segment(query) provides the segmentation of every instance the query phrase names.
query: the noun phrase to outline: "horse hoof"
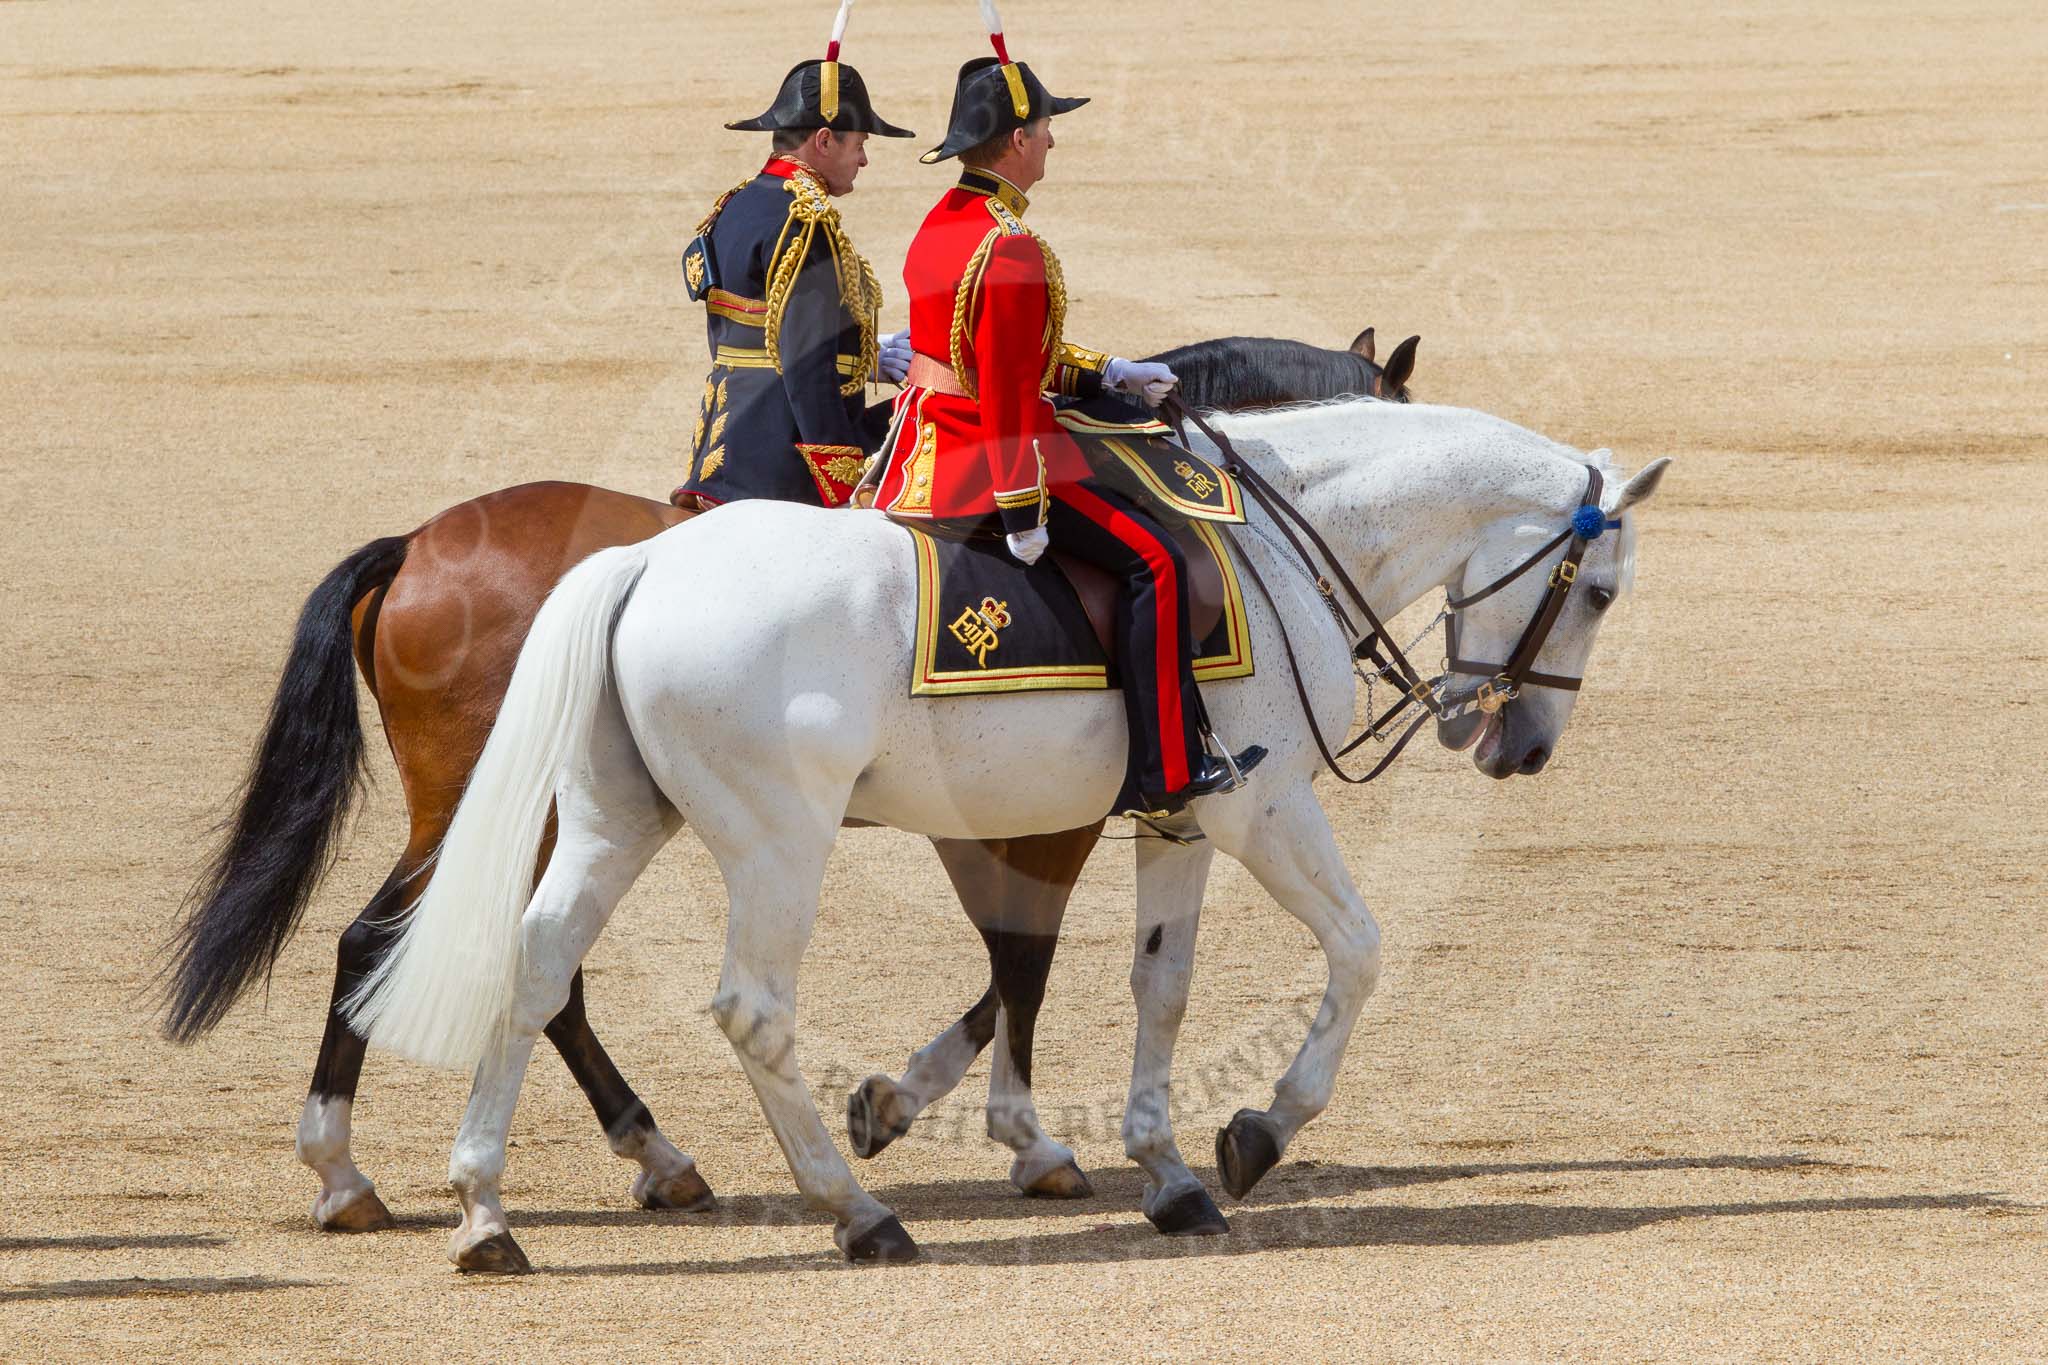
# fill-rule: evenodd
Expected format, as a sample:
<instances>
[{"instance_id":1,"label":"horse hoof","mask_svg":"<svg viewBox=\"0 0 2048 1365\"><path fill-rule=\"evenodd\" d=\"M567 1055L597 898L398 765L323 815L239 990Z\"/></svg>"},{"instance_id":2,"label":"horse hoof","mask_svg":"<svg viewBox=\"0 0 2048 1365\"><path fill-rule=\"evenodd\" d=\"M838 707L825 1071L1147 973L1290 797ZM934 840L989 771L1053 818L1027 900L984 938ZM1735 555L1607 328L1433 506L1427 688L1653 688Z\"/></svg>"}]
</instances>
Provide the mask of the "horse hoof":
<instances>
[{"instance_id":1,"label":"horse hoof","mask_svg":"<svg viewBox=\"0 0 2048 1365\"><path fill-rule=\"evenodd\" d=\"M1091 1183L1075 1162L1071 1160L1049 1171L1023 1188L1025 1197L1066 1200L1090 1198L1095 1192Z\"/></svg>"},{"instance_id":2,"label":"horse hoof","mask_svg":"<svg viewBox=\"0 0 2048 1365\"><path fill-rule=\"evenodd\" d=\"M498 1274L524 1274L532 1271L532 1263L509 1232L500 1232L461 1249L452 1258L458 1269L465 1273Z\"/></svg>"},{"instance_id":3,"label":"horse hoof","mask_svg":"<svg viewBox=\"0 0 2048 1365\"><path fill-rule=\"evenodd\" d=\"M315 1201L314 1216L316 1223L322 1231L348 1234L381 1231L395 1226L395 1219L374 1189L366 1187L338 1205L330 1205L324 1195Z\"/></svg>"},{"instance_id":4,"label":"horse hoof","mask_svg":"<svg viewBox=\"0 0 2048 1365\"><path fill-rule=\"evenodd\" d=\"M700 1212L711 1209L716 1203L714 1193L692 1165L683 1171L657 1179L644 1171L634 1182L633 1197L642 1208L652 1211L673 1210Z\"/></svg>"},{"instance_id":5,"label":"horse hoof","mask_svg":"<svg viewBox=\"0 0 2048 1365\"><path fill-rule=\"evenodd\" d=\"M900 1114L898 1098L893 1081L886 1076L876 1075L868 1078L850 1095L847 1104L847 1127L850 1144L856 1155L864 1159L873 1158L910 1128L910 1120Z\"/></svg>"},{"instance_id":6,"label":"horse hoof","mask_svg":"<svg viewBox=\"0 0 2048 1365\"><path fill-rule=\"evenodd\" d=\"M1241 1108L1218 1134L1216 1144L1217 1165L1223 1186L1233 1198L1242 1199L1280 1159L1281 1148L1269 1122L1257 1111Z\"/></svg>"},{"instance_id":7,"label":"horse hoof","mask_svg":"<svg viewBox=\"0 0 2048 1365\"><path fill-rule=\"evenodd\" d=\"M847 1259L855 1263L895 1264L912 1262L919 1258L920 1249L897 1217L891 1215L856 1237L849 1239L844 1248Z\"/></svg>"},{"instance_id":8,"label":"horse hoof","mask_svg":"<svg viewBox=\"0 0 2048 1365\"><path fill-rule=\"evenodd\" d=\"M1160 1233L1169 1236L1209 1236L1226 1234L1229 1230L1228 1222L1204 1188L1197 1185L1185 1191L1168 1202L1155 1213L1147 1212L1147 1218Z\"/></svg>"}]
</instances>

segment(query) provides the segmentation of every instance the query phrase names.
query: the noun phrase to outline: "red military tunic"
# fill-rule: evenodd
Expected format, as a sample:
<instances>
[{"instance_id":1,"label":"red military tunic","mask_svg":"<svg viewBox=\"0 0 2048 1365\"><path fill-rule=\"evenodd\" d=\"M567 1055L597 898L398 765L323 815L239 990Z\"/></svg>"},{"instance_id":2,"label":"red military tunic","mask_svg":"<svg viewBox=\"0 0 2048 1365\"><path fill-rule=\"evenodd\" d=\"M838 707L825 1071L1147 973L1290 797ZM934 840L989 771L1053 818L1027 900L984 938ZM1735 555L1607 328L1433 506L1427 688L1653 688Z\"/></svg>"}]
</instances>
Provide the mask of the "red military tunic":
<instances>
[{"instance_id":1,"label":"red military tunic","mask_svg":"<svg viewBox=\"0 0 2048 1365\"><path fill-rule=\"evenodd\" d=\"M897 403L906 408L880 484L877 505L903 516L976 518L999 511L1006 531L1023 531L1040 524L1042 488L1080 482L1090 476L1084 456L1056 419L1047 392L1098 393L1105 356L1065 345L1061 337L1066 301L1061 268L1049 249L1021 220L1028 202L1020 192L993 174L969 168L929 213L908 251L904 272L910 303L910 345L923 358Z\"/></svg>"},{"instance_id":2,"label":"red military tunic","mask_svg":"<svg viewBox=\"0 0 2048 1365\"><path fill-rule=\"evenodd\" d=\"M1189 663L1190 637L1182 555L1168 534L1137 504L1091 481L1087 459L1056 419L1047 390L1090 396L1100 392L1105 356L1064 345L1061 335L1067 297L1057 259L1022 222L1024 195L993 174L970 168L927 216L905 260L914 359L876 504L899 515L980 519L994 511L1012 535L1045 524L1053 546L1101 566L1122 580L1116 651L1133 750L1128 784L1138 795L1169 796L1187 786L1201 757L1201 701Z\"/></svg>"}]
</instances>

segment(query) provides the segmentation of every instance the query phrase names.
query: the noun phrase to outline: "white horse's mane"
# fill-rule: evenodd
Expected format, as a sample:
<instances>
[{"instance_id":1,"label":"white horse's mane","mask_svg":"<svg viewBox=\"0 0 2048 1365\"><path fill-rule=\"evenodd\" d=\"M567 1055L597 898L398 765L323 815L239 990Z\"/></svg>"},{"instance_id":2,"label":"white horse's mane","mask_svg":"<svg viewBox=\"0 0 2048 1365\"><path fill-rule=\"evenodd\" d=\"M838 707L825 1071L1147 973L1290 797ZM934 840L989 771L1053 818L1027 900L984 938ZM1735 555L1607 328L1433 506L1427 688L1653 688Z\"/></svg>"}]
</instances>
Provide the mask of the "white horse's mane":
<instances>
[{"instance_id":1,"label":"white horse's mane","mask_svg":"<svg viewBox=\"0 0 2048 1365\"><path fill-rule=\"evenodd\" d=\"M1208 417L1248 431L1294 418L1334 415L1338 410L1356 408L1384 408L1393 414L1461 416L1523 431L1543 441L1558 455L1574 462L1605 471L1615 468L1612 451L1605 447L1587 453L1522 427L1506 419L1479 410L1446 405L1393 402L1369 395L1345 395L1332 398L1307 400L1266 408L1235 412L1210 412Z\"/></svg>"},{"instance_id":2,"label":"white horse's mane","mask_svg":"<svg viewBox=\"0 0 2048 1365\"><path fill-rule=\"evenodd\" d=\"M1625 481L1609 447L1584 452L1488 413L1445 405L1396 403L1368 395L1349 395L1326 399L1309 400L1263 409L1234 413L1211 413L1210 417L1247 436L1271 444L1277 428L1311 419L1337 416L1341 410L1369 407L1418 416L1438 414L1474 419L1528 434L1542 442L1549 452L1571 463L1601 471L1606 478L1602 502L1610 507ZM1634 583L1637 535L1634 516L1624 512L1614 552L1618 592L1626 592Z\"/></svg>"}]
</instances>

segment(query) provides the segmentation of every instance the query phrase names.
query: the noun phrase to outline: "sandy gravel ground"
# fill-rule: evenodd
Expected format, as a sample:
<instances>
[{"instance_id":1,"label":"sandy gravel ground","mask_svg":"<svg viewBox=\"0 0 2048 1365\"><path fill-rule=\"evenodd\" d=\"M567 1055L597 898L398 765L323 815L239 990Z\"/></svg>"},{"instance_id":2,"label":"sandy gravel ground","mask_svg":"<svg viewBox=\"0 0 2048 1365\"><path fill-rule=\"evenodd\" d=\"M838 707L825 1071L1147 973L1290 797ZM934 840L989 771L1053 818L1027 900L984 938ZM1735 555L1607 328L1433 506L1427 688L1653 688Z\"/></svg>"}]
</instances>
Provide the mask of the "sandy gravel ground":
<instances>
[{"instance_id":1,"label":"sandy gravel ground","mask_svg":"<svg viewBox=\"0 0 2048 1365\"><path fill-rule=\"evenodd\" d=\"M807 1214L707 1006L723 923L716 875L686 835L644 880L591 958L592 1015L623 1067L724 1198L712 1217L642 1214L560 1066L539 1060L516 1124L507 1202L540 1275L464 1281L445 1264L445 1157L465 1084L373 1056L356 1151L404 1226L354 1240L318 1234L291 1141L341 928L390 866L404 818L388 771L270 989L192 1051L157 1041L142 993L210 817L236 781L303 594L346 551L486 489L549 475L666 492L706 359L673 259L690 224L760 151L717 123L754 112L830 16L758 4L149 5L0 2L0 584L0 1113L0 1352L15 1356L667 1356L2013 1359L2048 1356L2042 880L2043 449L2048 447L2048 17L2033 0L1942 6L1752 0L1691 17L1637 3L1361 11L1339 3L1009 4L1014 41L1058 90L1084 93L1032 215L1068 264L1074 336L1130 355L1209 334L1425 335L1418 389L1640 461L1679 457L1644 527L1639 593L1607 630L1565 748L1544 777L1496 785L1432 748L1369 793L1329 793L1344 847L1386 930L1386 969L1331 1108L1214 1241L1154 1237L1116 1135L1130 1043L1128 850L1100 852L1075 907L1041 1036L1040 1099L1100 1185L1096 1200L1050 1207L1014 1198L979 1124L980 1077L862 1174L930 1252L915 1268L848 1270ZM875 831L843 840L805 985L805 1062L823 1103L925 1040L979 989L981 952L917 840ZM1321 982L1313 943L1234 869L1212 886L1177 1095L1190 1154L1240 1105L1264 1103ZM849 47L891 119L937 134L953 66L980 42L966 0L871 0ZM884 146L845 211L900 307L900 252L944 175L913 163L918 144Z\"/></svg>"}]
</instances>

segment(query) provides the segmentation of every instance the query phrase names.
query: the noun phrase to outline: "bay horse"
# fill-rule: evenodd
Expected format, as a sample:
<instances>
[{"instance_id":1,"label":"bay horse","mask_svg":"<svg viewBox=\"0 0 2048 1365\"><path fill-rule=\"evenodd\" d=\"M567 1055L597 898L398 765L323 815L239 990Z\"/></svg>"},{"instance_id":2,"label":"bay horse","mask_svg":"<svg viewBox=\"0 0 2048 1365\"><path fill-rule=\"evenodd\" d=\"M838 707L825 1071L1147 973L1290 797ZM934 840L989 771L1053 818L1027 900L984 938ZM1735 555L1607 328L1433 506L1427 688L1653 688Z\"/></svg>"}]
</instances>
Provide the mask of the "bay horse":
<instances>
[{"instance_id":1,"label":"bay horse","mask_svg":"<svg viewBox=\"0 0 2048 1365\"><path fill-rule=\"evenodd\" d=\"M369 1231L391 1226L392 1214L351 1156L352 1110L366 1050L339 1009L377 959L389 929L431 875L431 863L495 717L525 634L544 598L569 568L594 551L644 540L695 515L662 503L587 485L549 481L501 490L447 509L408 535L371 541L334 568L306 600L262 736L220 845L190 896L169 958L165 1035L189 1043L213 1029L251 985L268 975L331 864L361 781L364 748L355 681L358 670L377 706L410 815L409 839L384 883L340 938L329 1015L297 1133L296 1154L321 1180L312 1217L326 1231ZM991 955L992 986L962 1017L919 1055L900 1086L877 1076L857 1090L848 1112L856 1149L871 1157L956 1084L1002 1022L1007 1038L998 1063L1028 1082L1034 1021L1067 899L1100 831L1100 822L1067 833L988 842L935 840L942 862ZM1370 326L1342 351L1265 338L1221 338L1166 353L1194 404L1219 411L1363 393L1406 402L1418 338L1407 339L1380 366ZM642 1207L700 1209L712 1196L693 1161L669 1142L589 1026L579 970L563 1008L545 1029L594 1109L612 1151L639 1166L630 1194ZM1013 1166L1012 1179L1026 1193L1059 1198L1089 1194L1088 1182L1067 1153Z\"/></svg>"},{"instance_id":2,"label":"bay horse","mask_svg":"<svg viewBox=\"0 0 2048 1365\"><path fill-rule=\"evenodd\" d=\"M892 1211L864 1191L829 1138L796 1062L796 985L832 846L848 819L949 839L996 840L1082 826L1108 810L1123 780L1126 746L1122 703L1101 691L924 700L907 695L917 591L912 538L882 514L750 501L716 509L689 529L593 555L565 576L533 622L493 729L441 846L435 873L392 946L344 1005L374 1044L475 1077L449 1169L463 1212L450 1255L464 1269L525 1268L500 1198L507 1131L536 1036L569 1000L577 966L646 862L687 822L717 861L730 898L725 958L711 1010L741 1060L807 1205L833 1215L835 1243L850 1260L913 1260L918 1247ZM1484 413L1356 400L1220 419L1241 460L1323 534L1333 573L1389 617L1435 587L1463 596L1438 735L1496 778L1540 771L1557 747L1605 611L1630 583L1637 507L1655 491L1667 460L1608 490L1605 451L1590 457ZM1215 850L1230 854L1317 937L1330 971L1320 1009L1267 1110L1242 1109L1217 1138L1225 1186L1240 1197L1279 1160L1295 1133L1328 1105L1353 1026L1378 977L1379 936L1312 789L1325 733L1341 733L1354 712L1354 645L1327 608L1317 566L1296 557L1265 502L1232 543L1255 587L1246 603L1257 656L1288 663L1203 689L1220 733L1257 737L1272 752L1241 791L1192 803L1204 839L1139 842L1133 987L1139 1019L1124 1145L1146 1174L1145 1214L1164 1230L1215 1207L1177 1152L1167 1108L1172 1046L1185 1006L1201 897ZM554 811L560 823L541 882L531 876ZM1021 1153L1051 1140L1024 1132L1007 1138Z\"/></svg>"}]
</instances>

